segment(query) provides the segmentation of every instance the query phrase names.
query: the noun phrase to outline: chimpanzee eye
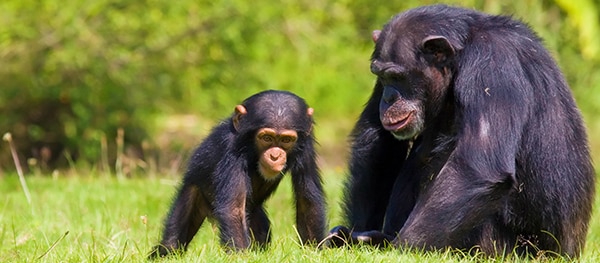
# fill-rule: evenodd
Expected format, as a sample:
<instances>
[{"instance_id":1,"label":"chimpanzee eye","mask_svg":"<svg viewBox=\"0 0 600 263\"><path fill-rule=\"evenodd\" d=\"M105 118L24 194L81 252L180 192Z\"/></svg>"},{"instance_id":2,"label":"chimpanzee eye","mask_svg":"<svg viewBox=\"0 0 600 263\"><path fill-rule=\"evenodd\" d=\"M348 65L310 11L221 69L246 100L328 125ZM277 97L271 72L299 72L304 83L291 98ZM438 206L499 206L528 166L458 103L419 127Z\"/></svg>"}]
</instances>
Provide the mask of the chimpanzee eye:
<instances>
[{"instance_id":1,"label":"chimpanzee eye","mask_svg":"<svg viewBox=\"0 0 600 263\"><path fill-rule=\"evenodd\" d=\"M298 137L292 136L282 136L280 140L281 143L286 144L292 144L296 142L297 138Z\"/></svg>"},{"instance_id":2,"label":"chimpanzee eye","mask_svg":"<svg viewBox=\"0 0 600 263\"><path fill-rule=\"evenodd\" d=\"M261 139L265 142L273 142L273 140L274 140L272 136L268 135L264 135Z\"/></svg>"}]
</instances>

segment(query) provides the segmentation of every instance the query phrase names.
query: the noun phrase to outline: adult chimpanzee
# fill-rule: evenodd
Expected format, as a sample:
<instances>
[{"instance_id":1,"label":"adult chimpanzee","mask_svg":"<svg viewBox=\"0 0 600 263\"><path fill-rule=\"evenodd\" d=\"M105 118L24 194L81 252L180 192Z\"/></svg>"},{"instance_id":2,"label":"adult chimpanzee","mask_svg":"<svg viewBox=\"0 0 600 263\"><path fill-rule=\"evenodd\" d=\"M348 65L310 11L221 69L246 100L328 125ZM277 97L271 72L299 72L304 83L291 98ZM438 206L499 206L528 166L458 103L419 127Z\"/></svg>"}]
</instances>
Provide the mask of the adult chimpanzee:
<instances>
[{"instance_id":1,"label":"adult chimpanzee","mask_svg":"<svg viewBox=\"0 0 600 263\"><path fill-rule=\"evenodd\" d=\"M367 241L378 245L390 240L394 245L428 249L447 248L469 249L475 247L486 254L495 255L515 251L520 254L544 251L553 251L562 255L578 257L584 246L594 192L594 176L582 119L563 76L537 36L524 24L504 16L493 16L466 9L437 5L413 9L397 15L380 31L375 31L373 37L376 43L370 70L377 76L374 90L352 133L352 150L345 203L348 228L341 226L333 229L330 244L340 245L338 238L349 238L343 242Z\"/></svg>"},{"instance_id":2,"label":"adult chimpanzee","mask_svg":"<svg viewBox=\"0 0 600 263\"><path fill-rule=\"evenodd\" d=\"M221 243L230 249L237 250L250 247L252 237L260 248L270 242L270 223L263 206L265 200L271 196L286 172L290 171L295 197L297 229L302 241L307 243L320 241L325 233L325 219L324 200L321 179L315 159L314 140L312 133L313 122L312 117L313 109L308 107L304 100L290 92L280 91L264 91L248 98L241 105L237 105L232 116L213 129L211 133L196 150L192 156L181 186L166 221L161 243L151 253L150 257L162 256L177 250L184 251L206 217L215 218L219 228Z\"/></svg>"}]
</instances>

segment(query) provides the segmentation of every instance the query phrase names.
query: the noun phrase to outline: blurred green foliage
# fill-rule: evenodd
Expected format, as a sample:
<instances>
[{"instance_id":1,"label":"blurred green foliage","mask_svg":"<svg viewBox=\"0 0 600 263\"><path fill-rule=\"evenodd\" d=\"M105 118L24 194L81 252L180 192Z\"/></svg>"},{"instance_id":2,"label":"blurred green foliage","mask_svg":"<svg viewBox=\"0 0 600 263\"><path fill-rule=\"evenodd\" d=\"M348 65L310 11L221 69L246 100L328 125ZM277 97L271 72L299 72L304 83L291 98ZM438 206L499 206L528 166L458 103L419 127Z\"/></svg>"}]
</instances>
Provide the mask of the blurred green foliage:
<instances>
[{"instance_id":1,"label":"blurred green foliage","mask_svg":"<svg viewBox=\"0 0 600 263\"><path fill-rule=\"evenodd\" d=\"M154 167L171 166L200 141L214 123L230 114L234 106L246 97L262 89L282 89L292 91L303 97L316 109L317 133L323 159L336 166L344 161L347 135L369 95L374 78L369 72L369 58L372 47L370 32L379 28L395 14L411 7L438 2L424 1L343 0L339 1L311 0L269 2L265 1L169 1L163 0L129 1L101 0L94 1L20 0L4 0L0 5L0 133L11 132L23 160L30 158L29 166L51 169L72 159L94 168L118 160L120 151L131 160L155 158ZM600 138L596 134L600 127L600 120L594 117L600 110L600 73L600 40L598 36L600 4L591 0L543 1L456 0L446 2L497 14L511 14L529 23L544 39L564 71L586 118L595 150L600 147ZM0 171L14 167L4 142L0 147ZM115 140L119 127L124 130L125 149L119 149ZM132 161L133 166L148 167L150 163Z\"/></svg>"}]
</instances>

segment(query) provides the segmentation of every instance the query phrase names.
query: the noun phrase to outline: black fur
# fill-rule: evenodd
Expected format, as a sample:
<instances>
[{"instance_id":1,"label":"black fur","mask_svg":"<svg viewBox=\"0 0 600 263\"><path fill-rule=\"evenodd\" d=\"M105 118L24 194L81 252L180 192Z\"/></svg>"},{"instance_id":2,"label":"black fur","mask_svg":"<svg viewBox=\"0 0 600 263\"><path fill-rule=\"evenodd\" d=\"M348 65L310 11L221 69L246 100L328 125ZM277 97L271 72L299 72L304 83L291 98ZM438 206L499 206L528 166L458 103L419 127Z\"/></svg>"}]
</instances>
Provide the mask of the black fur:
<instances>
[{"instance_id":1,"label":"black fur","mask_svg":"<svg viewBox=\"0 0 600 263\"><path fill-rule=\"evenodd\" d=\"M270 223L263 206L264 202L268 199L278 186L284 173L290 171L295 197L297 231L304 243L313 243L321 240L325 231L325 217L324 198L321 179L315 159L314 140L312 132L313 119L307 112L308 108L304 100L291 93L282 91L266 91L251 96L242 103L248 113L240 121L240 129L236 130L232 121L233 116L220 123L194 152L176 198L166 219L162 240L151 252L150 257L162 256L177 251L185 251L189 243L207 217L215 218L219 228L221 243L227 247L236 250L249 248L253 239L259 247L267 245L270 240ZM254 140L257 130L263 127L293 129L299 134L295 147L287 155L287 166L281 175L274 179L266 180L259 173L257 168L258 156L255 149Z\"/></svg>"},{"instance_id":2,"label":"black fur","mask_svg":"<svg viewBox=\"0 0 600 263\"><path fill-rule=\"evenodd\" d=\"M360 240L378 244L382 243L380 230L393 244L428 249L449 247L463 249L477 248L490 255L509 253L514 250L522 254L550 251L571 257L579 256L584 246L592 208L595 180L582 118L564 78L556 64L535 33L525 24L505 16L494 16L471 10L440 5L434 5L409 10L394 17L381 31L372 56L372 71L378 76L375 88L351 135L352 149L345 201L345 212L349 229L338 227L332 230L333 234L345 235L352 230L352 241ZM410 111L409 126L394 132L386 130L382 122L402 119Z\"/></svg>"}]
</instances>

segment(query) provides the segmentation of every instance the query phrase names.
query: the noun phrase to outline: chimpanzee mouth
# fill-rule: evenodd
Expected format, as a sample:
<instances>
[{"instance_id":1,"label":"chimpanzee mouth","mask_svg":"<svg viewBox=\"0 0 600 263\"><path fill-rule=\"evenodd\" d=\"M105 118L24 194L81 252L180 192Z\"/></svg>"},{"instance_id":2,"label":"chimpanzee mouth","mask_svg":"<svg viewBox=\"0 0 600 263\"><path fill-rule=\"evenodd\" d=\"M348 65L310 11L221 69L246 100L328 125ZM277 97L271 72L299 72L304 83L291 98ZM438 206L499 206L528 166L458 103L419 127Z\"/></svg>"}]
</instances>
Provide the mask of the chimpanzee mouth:
<instances>
[{"instance_id":1,"label":"chimpanzee mouth","mask_svg":"<svg viewBox=\"0 0 600 263\"><path fill-rule=\"evenodd\" d=\"M407 126L411 119L412 115L412 111L409 113L399 117L393 118L386 118L382 120L382 124L384 128L385 129L392 132L396 132L402 129L406 126Z\"/></svg>"}]
</instances>

